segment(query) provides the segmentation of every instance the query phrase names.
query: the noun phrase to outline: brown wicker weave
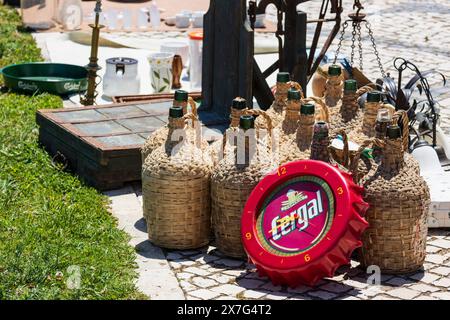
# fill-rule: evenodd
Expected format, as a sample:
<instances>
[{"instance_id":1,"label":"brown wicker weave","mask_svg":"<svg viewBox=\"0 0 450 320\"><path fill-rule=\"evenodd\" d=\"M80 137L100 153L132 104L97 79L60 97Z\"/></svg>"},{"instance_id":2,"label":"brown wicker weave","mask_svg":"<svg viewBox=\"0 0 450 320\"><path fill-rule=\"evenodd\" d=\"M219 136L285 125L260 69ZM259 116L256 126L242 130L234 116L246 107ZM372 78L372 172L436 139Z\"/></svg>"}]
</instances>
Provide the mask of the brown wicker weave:
<instances>
[{"instance_id":1,"label":"brown wicker weave","mask_svg":"<svg viewBox=\"0 0 450 320\"><path fill-rule=\"evenodd\" d=\"M153 151L147 158L143 166L142 178L144 210L144 216L147 221L147 227L150 241L159 246L171 249L190 249L202 247L209 242L211 218L210 213L210 173L212 169L212 161L207 152L202 149L203 143L194 143L186 138L181 145L167 139L164 144ZM184 122L189 117L195 121L193 114L186 114L185 118L170 126L169 135L176 129L184 128L186 133L186 129ZM174 153L176 147L178 151Z\"/></svg>"},{"instance_id":2,"label":"brown wicker weave","mask_svg":"<svg viewBox=\"0 0 450 320\"><path fill-rule=\"evenodd\" d=\"M272 123L273 127L278 127L283 120L283 112L287 105L287 97L288 91L292 86L301 92L302 101L304 98L304 92L301 86L297 82L291 81L286 83L277 82L275 96L275 100L270 108L266 112L268 116L272 119ZM256 119L255 126L257 128L265 128L265 119Z\"/></svg>"},{"instance_id":3,"label":"brown wicker weave","mask_svg":"<svg viewBox=\"0 0 450 320\"><path fill-rule=\"evenodd\" d=\"M285 113L285 117L281 125L281 130L275 131L278 136L279 143L278 154L279 164L283 165L290 162L300 160L309 159L310 155L312 138L313 137L314 125L317 114L309 115L303 115L300 111L300 104L302 101L291 100L293 101L289 101L288 106ZM327 110L326 106L323 110Z\"/></svg>"},{"instance_id":4,"label":"brown wicker weave","mask_svg":"<svg viewBox=\"0 0 450 320\"><path fill-rule=\"evenodd\" d=\"M387 139L383 152L382 163L375 173L368 177L364 183L366 191L365 201L371 205L365 217L370 225L363 236L363 246L361 250L361 262L363 266L378 265L383 273L402 274L416 271L422 267L426 252L427 216L430 199L428 187L424 180L412 169L405 165L403 149L403 140L399 138L394 140Z\"/></svg>"},{"instance_id":5,"label":"brown wicker weave","mask_svg":"<svg viewBox=\"0 0 450 320\"><path fill-rule=\"evenodd\" d=\"M325 87L324 101L327 106L331 109L336 107L340 107L341 102L343 93L343 87L344 83L343 82L344 77L342 74L339 76L328 76L328 78Z\"/></svg>"},{"instance_id":6,"label":"brown wicker weave","mask_svg":"<svg viewBox=\"0 0 450 320\"><path fill-rule=\"evenodd\" d=\"M158 129L149 136L146 141L141 150L142 162L144 164L148 155L154 150L160 146L164 144L168 134L170 125L170 116L168 124ZM188 110L186 109L189 101L191 108L191 113L195 116L197 116L197 107L195 102L190 96L188 101L188 102L180 102L175 100L173 102L173 106L179 106L183 108L183 113L187 114ZM192 140L194 137L194 132L190 130L188 135Z\"/></svg>"},{"instance_id":7,"label":"brown wicker weave","mask_svg":"<svg viewBox=\"0 0 450 320\"><path fill-rule=\"evenodd\" d=\"M230 125L228 129L227 129L225 133L225 137L235 130L239 127L239 122L241 115L242 115L249 109L238 109L231 107L230 121ZM214 165L217 165L220 160L221 160L223 155L222 153L224 140L222 139L214 142L210 145L209 150L210 153L213 158Z\"/></svg>"},{"instance_id":8,"label":"brown wicker weave","mask_svg":"<svg viewBox=\"0 0 450 320\"><path fill-rule=\"evenodd\" d=\"M329 146L330 142L329 133L329 125L325 122L317 122L314 126L312 143L311 146L311 150L310 159L320 161L326 162L330 162Z\"/></svg>"},{"instance_id":9,"label":"brown wicker weave","mask_svg":"<svg viewBox=\"0 0 450 320\"><path fill-rule=\"evenodd\" d=\"M251 159L245 164L236 164L236 148L233 144L233 139L226 139L226 144L224 150L224 157L214 169L211 178L212 218L216 244L217 248L225 255L236 258L245 258L246 256L241 240L240 222L243 209L248 198L253 189L268 172L273 170L278 166L269 152L270 148L259 140L260 143L256 145L256 151ZM258 113L266 118L263 111L249 110L248 113ZM270 122L264 126L271 128Z\"/></svg>"},{"instance_id":10,"label":"brown wicker weave","mask_svg":"<svg viewBox=\"0 0 450 320\"><path fill-rule=\"evenodd\" d=\"M330 130L333 134L343 129L349 132L356 129L362 125L364 114L362 110L360 109L358 101L360 91L355 92L349 91L344 91L341 107L339 108L339 112L335 112L331 117L330 124ZM335 111L338 108L334 108Z\"/></svg>"}]
</instances>

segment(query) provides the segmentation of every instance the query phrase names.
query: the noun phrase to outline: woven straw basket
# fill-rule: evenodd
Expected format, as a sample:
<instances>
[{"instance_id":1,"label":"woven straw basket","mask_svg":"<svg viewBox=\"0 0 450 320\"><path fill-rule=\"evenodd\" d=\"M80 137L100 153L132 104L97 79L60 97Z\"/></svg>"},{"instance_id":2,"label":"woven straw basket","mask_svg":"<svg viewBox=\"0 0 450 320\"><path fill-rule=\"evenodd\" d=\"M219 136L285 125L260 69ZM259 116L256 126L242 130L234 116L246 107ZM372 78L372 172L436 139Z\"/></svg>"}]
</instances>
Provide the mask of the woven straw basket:
<instances>
[{"instance_id":1,"label":"woven straw basket","mask_svg":"<svg viewBox=\"0 0 450 320\"><path fill-rule=\"evenodd\" d=\"M236 258L245 258L246 256L241 240L240 222L243 209L248 198L253 189L268 172L276 168L276 163L273 159L265 142L263 142L257 145L255 154L248 164L236 164L236 148L231 141L227 141L224 150L224 157L215 168L212 174L211 181L212 218L216 244L217 248L225 255ZM268 117L262 111L250 110L246 114L257 114L264 115L266 121ZM270 121L266 126L271 127Z\"/></svg>"},{"instance_id":2,"label":"woven straw basket","mask_svg":"<svg viewBox=\"0 0 450 320\"><path fill-rule=\"evenodd\" d=\"M427 216L430 197L427 185L414 169L405 165L403 150L403 139L387 139L384 148L382 162L377 170L364 179L364 186L366 190L365 200L371 205L365 216L370 226L363 236L363 246L360 252L362 265L366 266L373 265L378 265L383 273L402 274L416 271L422 267L426 253Z\"/></svg>"},{"instance_id":3,"label":"woven straw basket","mask_svg":"<svg viewBox=\"0 0 450 320\"><path fill-rule=\"evenodd\" d=\"M165 144L157 148L149 155L144 163L142 177L144 209L144 216L147 221L147 227L150 241L159 246L171 249L191 249L201 247L209 243L211 217L210 212L210 175L212 167L212 161L207 152L202 149L202 143L198 141L197 145L188 140L179 145L166 139ZM184 118L184 122L188 117L195 121L195 116L187 114ZM175 147L179 148L176 154L172 154Z\"/></svg>"}]
</instances>

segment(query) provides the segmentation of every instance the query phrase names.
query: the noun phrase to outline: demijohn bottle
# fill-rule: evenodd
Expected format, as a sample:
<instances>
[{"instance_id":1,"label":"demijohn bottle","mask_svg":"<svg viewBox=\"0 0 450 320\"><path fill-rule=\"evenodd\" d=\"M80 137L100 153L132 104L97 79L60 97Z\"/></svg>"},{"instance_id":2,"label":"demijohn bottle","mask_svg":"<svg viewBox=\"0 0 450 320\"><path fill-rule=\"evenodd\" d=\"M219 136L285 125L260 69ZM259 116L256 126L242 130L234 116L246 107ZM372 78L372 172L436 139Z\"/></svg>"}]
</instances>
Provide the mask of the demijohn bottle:
<instances>
[{"instance_id":1,"label":"demijohn bottle","mask_svg":"<svg viewBox=\"0 0 450 320\"><path fill-rule=\"evenodd\" d=\"M211 179L212 218L216 244L219 251L228 256L236 258L245 258L246 256L242 243L241 238L240 222L243 209L251 192L254 188L267 173L273 170L277 167L275 162L265 145L258 143L254 117L251 115L243 115L240 119L240 126L237 132L237 137L227 140L225 147L223 159L218 164L213 171Z\"/></svg>"},{"instance_id":2,"label":"demijohn bottle","mask_svg":"<svg viewBox=\"0 0 450 320\"><path fill-rule=\"evenodd\" d=\"M378 265L383 273L402 274L417 271L422 267L426 254L427 220L430 197L427 185L421 176L411 167L405 165L402 134L400 127L395 124L387 128L387 134L385 145L382 149L381 163L376 171L369 174L364 183L366 194L365 199L370 205L365 217L369 223L369 227L363 235L363 246L361 250L361 261L364 266Z\"/></svg>"},{"instance_id":3,"label":"demijohn bottle","mask_svg":"<svg viewBox=\"0 0 450 320\"><path fill-rule=\"evenodd\" d=\"M194 115L183 115L182 107L172 107L170 111L169 128L164 144L157 148L147 157L142 169L142 189L144 208L144 216L147 222L147 229L150 241L156 245L170 249L191 249L201 247L209 243L211 221L210 204L210 176L212 168L212 160L203 147L205 143L194 143L193 139L187 139L188 131L185 118L190 117L192 121L199 121Z\"/></svg>"}]
</instances>

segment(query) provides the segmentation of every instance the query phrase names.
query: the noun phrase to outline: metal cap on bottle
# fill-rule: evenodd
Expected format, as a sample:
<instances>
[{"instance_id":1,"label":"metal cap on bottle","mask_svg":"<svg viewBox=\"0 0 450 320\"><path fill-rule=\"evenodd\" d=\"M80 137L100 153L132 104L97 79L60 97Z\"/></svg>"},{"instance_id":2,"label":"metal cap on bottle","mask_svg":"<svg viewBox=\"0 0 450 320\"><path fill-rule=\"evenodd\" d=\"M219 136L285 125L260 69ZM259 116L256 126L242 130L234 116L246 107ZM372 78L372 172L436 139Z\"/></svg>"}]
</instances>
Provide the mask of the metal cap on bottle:
<instances>
[{"instance_id":1,"label":"metal cap on bottle","mask_svg":"<svg viewBox=\"0 0 450 320\"><path fill-rule=\"evenodd\" d=\"M182 102L187 102L188 100L188 92L187 92L183 90L176 90L175 92L174 99L175 101Z\"/></svg>"},{"instance_id":2,"label":"metal cap on bottle","mask_svg":"<svg viewBox=\"0 0 450 320\"><path fill-rule=\"evenodd\" d=\"M288 100L299 100L301 99L301 95L300 91L294 88L290 88L288 92Z\"/></svg>"},{"instance_id":3,"label":"metal cap on bottle","mask_svg":"<svg viewBox=\"0 0 450 320\"><path fill-rule=\"evenodd\" d=\"M174 118L182 118L184 116L183 109L182 107L178 106L172 106L169 110L169 117Z\"/></svg>"},{"instance_id":4,"label":"metal cap on bottle","mask_svg":"<svg viewBox=\"0 0 450 320\"><path fill-rule=\"evenodd\" d=\"M402 137L400 136L402 136L400 127L396 125L392 125L387 128L387 137L392 140L397 139Z\"/></svg>"},{"instance_id":5,"label":"metal cap on bottle","mask_svg":"<svg viewBox=\"0 0 450 320\"><path fill-rule=\"evenodd\" d=\"M342 69L340 65L334 64L332 65L330 65L328 69L328 74L331 76L337 76L341 75L342 71Z\"/></svg>"},{"instance_id":6,"label":"metal cap on bottle","mask_svg":"<svg viewBox=\"0 0 450 320\"><path fill-rule=\"evenodd\" d=\"M301 107L300 111L302 115L314 115L315 113L315 105L310 103L306 103L308 104L302 104Z\"/></svg>"},{"instance_id":7,"label":"metal cap on bottle","mask_svg":"<svg viewBox=\"0 0 450 320\"><path fill-rule=\"evenodd\" d=\"M381 101L381 93L378 91L372 91L367 94L367 102L372 103L376 103Z\"/></svg>"},{"instance_id":8,"label":"metal cap on bottle","mask_svg":"<svg viewBox=\"0 0 450 320\"><path fill-rule=\"evenodd\" d=\"M314 127L314 131L313 140L320 140L326 138L328 138L329 134L329 127L327 123L323 121L319 121L315 123Z\"/></svg>"},{"instance_id":9,"label":"metal cap on bottle","mask_svg":"<svg viewBox=\"0 0 450 320\"><path fill-rule=\"evenodd\" d=\"M357 81L352 79L348 79L350 80L345 80L344 85L344 90L347 91L351 91L356 92L357 90Z\"/></svg>"},{"instance_id":10,"label":"metal cap on bottle","mask_svg":"<svg viewBox=\"0 0 450 320\"><path fill-rule=\"evenodd\" d=\"M282 83L288 83L290 80L290 74L287 72L279 72L277 75L277 82Z\"/></svg>"},{"instance_id":11,"label":"metal cap on bottle","mask_svg":"<svg viewBox=\"0 0 450 320\"><path fill-rule=\"evenodd\" d=\"M238 97L234 99L232 103L232 108L236 109L241 110L245 109L247 107L247 103L246 99L239 97Z\"/></svg>"},{"instance_id":12,"label":"metal cap on bottle","mask_svg":"<svg viewBox=\"0 0 450 320\"><path fill-rule=\"evenodd\" d=\"M255 124L255 119L253 116L249 115L244 115L240 117L240 121L239 125L241 129L246 130L253 129Z\"/></svg>"}]
</instances>

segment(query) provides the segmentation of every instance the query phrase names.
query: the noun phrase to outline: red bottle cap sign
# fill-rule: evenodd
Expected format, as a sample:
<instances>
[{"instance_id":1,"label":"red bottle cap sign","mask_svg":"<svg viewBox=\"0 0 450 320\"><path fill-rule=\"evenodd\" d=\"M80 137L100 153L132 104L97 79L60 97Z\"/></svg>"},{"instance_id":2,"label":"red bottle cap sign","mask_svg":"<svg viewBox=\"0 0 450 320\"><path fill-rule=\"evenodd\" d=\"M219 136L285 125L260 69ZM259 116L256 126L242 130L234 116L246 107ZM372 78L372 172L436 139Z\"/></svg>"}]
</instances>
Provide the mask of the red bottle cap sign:
<instances>
[{"instance_id":1,"label":"red bottle cap sign","mask_svg":"<svg viewBox=\"0 0 450 320\"><path fill-rule=\"evenodd\" d=\"M267 198L264 202L262 209L257 221L258 238L267 250L281 256L289 256L299 254L309 250L322 240L330 228L333 221L334 213L334 197L332 191L326 181L314 176L302 176L288 181L277 187Z\"/></svg>"},{"instance_id":2,"label":"red bottle cap sign","mask_svg":"<svg viewBox=\"0 0 450 320\"><path fill-rule=\"evenodd\" d=\"M248 200L244 209L241 228L244 247L250 258L257 268L260 274L268 276L276 284L294 286L301 284L313 285L324 277L331 277L339 266L349 263L351 253L362 244L360 240L361 234L369 226L361 216L369 207L362 199L363 188L354 184L351 175L323 162L308 160L290 163L269 174L255 187Z\"/></svg>"}]
</instances>

